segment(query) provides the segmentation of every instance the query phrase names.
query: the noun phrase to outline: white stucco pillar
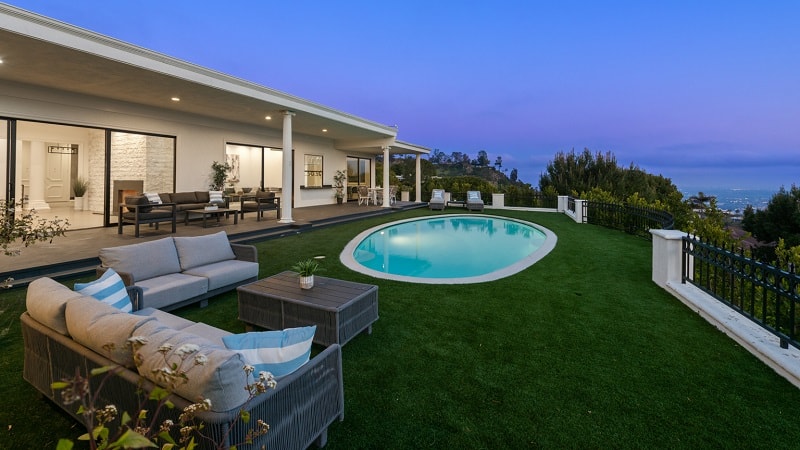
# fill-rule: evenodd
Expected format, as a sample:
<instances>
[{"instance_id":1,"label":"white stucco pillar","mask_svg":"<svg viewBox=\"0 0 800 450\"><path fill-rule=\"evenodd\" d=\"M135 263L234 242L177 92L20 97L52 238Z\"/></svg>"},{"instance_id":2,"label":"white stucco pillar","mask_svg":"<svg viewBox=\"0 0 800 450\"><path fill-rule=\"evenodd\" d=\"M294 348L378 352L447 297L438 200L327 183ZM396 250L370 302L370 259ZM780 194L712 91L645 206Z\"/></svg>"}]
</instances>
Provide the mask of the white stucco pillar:
<instances>
[{"instance_id":1,"label":"white stucco pillar","mask_svg":"<svg viewBox=\"0 0 800 450\"><path fill-rule=\"evenodd\" d=\"M415 191L416 193L415 198L415 202L419 203L422 202L421 183L421 154L417 154L415 162Z\"/></svg>"},{"instance_id":2,"label":"white stucco pillar","mask_svg":"<svg viewBox=\"0 0 800 450\"><path fill-rule=\"evenodd\" d=\"M44 142L38 141L34 141L30 143L30 172L29 176L30 184L29 201L26 205L28 209L47 210L51 208L45 199L47 179L46 166L46 146Z\"/></svg>"},{"instance_id":3,"label":"white stucco pillar","mask_svg":"<svg viewBox=\"0 0 800 450\"><path fill-rule=\"evenodd\" d=\"M391 207L389 199L390 199L389 193L390 173L390 146L383 146L383 181L383 202L382 207L387 208Z\"/></svg>"},{"instance_id":4,"label":"white stucco pillar","mask_svg":"<svg viewBox=\"0 0 800 450\"><path fill-rule=\"evenodd\" d=\"M290 111L283 111L283 133L282 137L283 153L282 183L281 204L281 216L280 223L293 223L292 212L293 184L292 161L292 150L293 146L292 133L292 118L295 114Z\"/></svg>"},{"instance_id":5,"label":"white stucco pillar","mask_svg":"<svg viewBox=\"0 0 800 450\"><path fill-rule=\"evenodd\" d=\"M664 289L668 283L678 284L682 282L682 253L683 243L682 238L687 234L679 230L655 230L650 230L652 237L652 280L658 285Z\"/></svg>"},{"instance_id":6,"label":"white stucco pillar","mask_svg":"<svg viewBox=\"0 0 800 450\"><path fill-rule=\"evenodd\" d=\"M566 211L568 207L568 203L569 197L560 195L557 198L557 212L562 213Z\"/></svg>"},{"instance_id":7,"label":"white stucco pillar","mask_svg":"<svg viewBox=\"0 0 800 450\"><path fill-rule=\"evenodd\" d=\"M584 207L583 207L585 200L580 200L576 199L575 202L575 215L573 218L576 223L584 223Z\"/></svg>"}]
</instances>

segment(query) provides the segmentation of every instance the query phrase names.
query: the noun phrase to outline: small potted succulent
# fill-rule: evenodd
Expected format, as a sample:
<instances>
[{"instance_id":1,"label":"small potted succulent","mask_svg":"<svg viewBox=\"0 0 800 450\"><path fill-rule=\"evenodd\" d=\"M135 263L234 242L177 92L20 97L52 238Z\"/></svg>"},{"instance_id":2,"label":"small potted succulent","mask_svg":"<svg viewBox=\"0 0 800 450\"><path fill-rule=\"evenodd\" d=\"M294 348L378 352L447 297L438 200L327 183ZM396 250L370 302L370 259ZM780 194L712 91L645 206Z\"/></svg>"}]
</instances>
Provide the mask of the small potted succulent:
<instances>
[{"instance_id":1,"label":"small potted succulent","mask_svg":"<svg viewBox=\"0 0 800 450\"><path fill-rule=\"evenodd\" d=\"M310 258L296 263L292 268L293 271L297 272L300 280L300 285L301 289L311 289L314 284L314 274L321 269L318 256L317 258Z\"/></svg>"}]
</instances>

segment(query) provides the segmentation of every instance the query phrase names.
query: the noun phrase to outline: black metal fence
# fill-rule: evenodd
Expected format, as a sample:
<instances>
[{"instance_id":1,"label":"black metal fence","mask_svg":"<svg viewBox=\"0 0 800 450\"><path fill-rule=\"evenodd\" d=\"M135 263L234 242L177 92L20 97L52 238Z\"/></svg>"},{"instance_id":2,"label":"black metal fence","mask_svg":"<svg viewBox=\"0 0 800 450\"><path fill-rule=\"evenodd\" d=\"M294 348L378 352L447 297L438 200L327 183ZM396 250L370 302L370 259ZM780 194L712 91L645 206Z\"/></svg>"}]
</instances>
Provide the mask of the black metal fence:
<instances>
[{"instance_id":1,"label":"black metal fence","mask_svg":"<svg viewBox=\"0 0 800 450\"><path fill-rule=\"evenodd\" d=\"M674 225L674 218L670 213L657 209L619 204L588 201L583 201L583 216L585 222L621 230L634 235L651 238L649 229L672 229Z\"/></svg>"},{"instance_id":2,"label":"black metal fence","mask_svg":"<svg viewBox=\"0 0 800 450\"><path fill-rule=\"evenodd\" d=\"M504 200L505 206L514 207L547 208L556 209L558 206L558 196L541 194L542 193L529 193L523 194L515 192L510 193L505 193Z\"/></svg>"},{"instance_id":3,"label":"black metal fence","mask_svg":"<svg viewBox=\"0 0 800 450\"><path fill-rule=\"evenodd\" d=\"M788 348L788 344L800 349L798 339L798 303L800 299L800 277L795 272L793 267L787 271L745 256L741 250L736 251L718 247L695 237L686 235L683 239L683 247L682 282L689 282L779 337L781 347Z\"/></svg>"}]
</instances>

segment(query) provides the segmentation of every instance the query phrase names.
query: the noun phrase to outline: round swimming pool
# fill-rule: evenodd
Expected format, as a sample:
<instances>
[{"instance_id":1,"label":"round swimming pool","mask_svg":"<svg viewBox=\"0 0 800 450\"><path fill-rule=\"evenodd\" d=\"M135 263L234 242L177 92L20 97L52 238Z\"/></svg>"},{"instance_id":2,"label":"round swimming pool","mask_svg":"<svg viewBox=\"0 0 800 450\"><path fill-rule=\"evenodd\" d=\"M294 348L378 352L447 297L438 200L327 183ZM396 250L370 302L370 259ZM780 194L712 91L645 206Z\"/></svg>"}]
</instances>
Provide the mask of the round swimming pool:
<instances>
[{"instance_id":1,"label":"round swimming pool","mask_svg":"<svg viewBox=\"0 0 800 450\"><path fill-rule=\"evenodd\" d=\"M362 232L347 245L340 255L341 262L351 269L379 278L421 283L434 283L457 284L491 281L514 274L530 266L543 257L554 248L557 238L550 230L529 222L489 215L443 215L392 222Z\"/></svg>"}]
</instances>

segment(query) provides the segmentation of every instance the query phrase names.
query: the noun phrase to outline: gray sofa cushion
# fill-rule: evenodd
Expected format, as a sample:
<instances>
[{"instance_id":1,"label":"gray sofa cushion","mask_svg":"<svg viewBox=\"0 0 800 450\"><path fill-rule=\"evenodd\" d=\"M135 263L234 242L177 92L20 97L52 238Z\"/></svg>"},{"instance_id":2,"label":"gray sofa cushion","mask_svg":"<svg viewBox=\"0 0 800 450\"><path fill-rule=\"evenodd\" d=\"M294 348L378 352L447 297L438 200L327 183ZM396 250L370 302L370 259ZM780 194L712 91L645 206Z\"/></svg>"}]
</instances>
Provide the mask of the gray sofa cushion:
<instances>
[{"instance_id":1,"label":"gray sofa cushion","mask_svg":"<svg viewBox=\"0 0 800 450\"><path fill-rule=\"evenodd\" d=\"M170 193L171 202L180 204L193 203L198 203L195 192L191 191L192 192L184 192Z\"/></svg>"},{"instance_id":2,"label":"gray sofa cushion","mask_svg":"<svg viewBox=\"0 0 800 450\"><path fill-rule=\"evenodd\" d=\"M166 366L163 354L158 351L161 344L173 344L173 350L169 359L170 363L180 361L173 352L185 344L198 345L200 354L207 356L206 364L195 366L187 372L188 382L178 385L174 391L179 395L190 400L205 398L211 400L211 410L218 412L230 411L243 405L248 400L248 393L244 388L247 380L243 368L246 362L237 352L225 349L208 340L194 334L169 328L155 321L144 323L133 334L148 338L148 343L141 347L142 363L138 368L140 375L160 384L153 372ZM191 366L194 359L194 354L187 361L186 369Z\"/></svg>"},{"instance_id":3,"label":"gray sofa cushion","mask_svg":"<svg viewBox=\"0 0 800 450\"><path fill-rule=\"evenodd\" d=\"M26 295L26 307L30 316L42 324L63 335L67 336L69 335L65 317L66 304L73 299L84 296L67 288L53 279L44 277L35 280L30 283Z\"/></svg>"},{"instance_id":4,"label":"gray sofa cushion","mask_svg":"<svg viewBox=\"0 0 800 450\"><path fill-rule=\"evenodd\" d=\"M151 317L157 320L161 323L173 329L178 330L184 329L196 323L189 320L152 307L147 307L134 312L131 314L144 317Z\"/></svg>"},{"instance_id":5,"label":"gray sofa cushion","mask_svg":"<svg viewBox=\"0 0 800 450\"><path fill-rule=\"evenodd\" d=\"M192 237L175 237L174 242L180 262L181 269L185 271L192 268L222 261L235 259L235 255L231 247L225 231L220 232L208 235Z\"/></svg>"},{"instance_id":6,"label":"gray sofa cushion","mask_svg":"<svg viewBox=\"0 0 800 450\"><path fill-rule=\"evenodd\" d=\"M118 272L126 272L132 274L134 282L138 285L140 280L144 280L163 275L181 272L181 268L174 242L172 237L123 246L104 248L100 250L99 255L103 267L111 267Z\"/></svg>"},{"instance_id":7,"label":"gray sofa cushion","mask_svg":"<svg viewBox=\"0 0 800 450\"><path fill-rule=\"evenodd\" d=\"M223 339L221 338L233 334L201 322L195 323L182 330L183 331L194 334L210 341L222 348L226 348Z\"/></svg>"},{"instance_id":8,"label":"gray sofa cushion","mask_svg":"<svg viewBox=\"0 0 800 450\"><path fill-rule=\"evenodd\" d=\"M202 295L208 291L208 279L180 273L174 273L153 278L146 279L136 282L136 285L142 288L143 292L142 301L140 307L144 308L149 307L160 309L174 304L183 300Z\"/></svg>"},{"instance_id":9,"label":"gray sofa cushion","mask_svg":"<svg viewBox=\"0 0 800 450\"><path fill-rule=\"evenodd\" d=\"M90 297L82 296L67 302L65 314L68 331L75 341L110 359L116 363L129 368L135 367L131 350L126 344L133 331L144 322L155 321L155 318L137 316L123 312L109 305Z\"/></svg>"},{"instance_id":10,"label":"gray sofa cushion","mask_svg":"<svg viewBox=\"0 0 800 450\"><path fill-rule=\"evenodd\" d=\"M209 291L254 278L258 276L259 267L257 263L235 260L228 260L220 262L209 264L192 268L182 272L185 274L208 278L208 289Z\"/></svg>"}]
</instances>

